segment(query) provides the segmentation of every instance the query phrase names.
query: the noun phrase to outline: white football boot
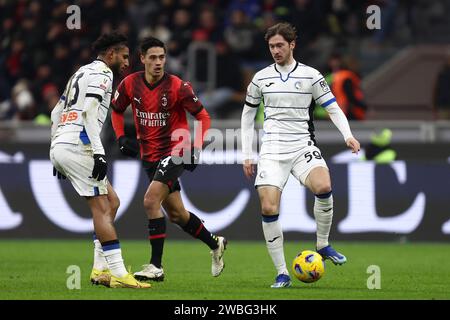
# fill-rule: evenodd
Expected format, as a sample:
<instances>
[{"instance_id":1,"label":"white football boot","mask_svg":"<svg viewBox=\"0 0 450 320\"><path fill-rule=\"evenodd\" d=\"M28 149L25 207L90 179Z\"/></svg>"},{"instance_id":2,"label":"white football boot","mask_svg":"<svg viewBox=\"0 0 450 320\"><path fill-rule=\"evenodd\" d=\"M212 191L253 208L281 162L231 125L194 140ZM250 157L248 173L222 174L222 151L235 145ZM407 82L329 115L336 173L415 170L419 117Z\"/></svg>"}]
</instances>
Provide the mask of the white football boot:
<instances>
[{"instance_id":1,"label":"white football boot","mask_svg":"<svg viewBox=\"0 0 450 320\"><path fill-rule=\"evenodd\" d=\"M227 245L227 241L224 237L220 236L217 237L218 244L218 248L214 250L211 250L212 261L212 265L211 270L213 276L215 277L219 276L222 272L224 268L225 264L224 263L223 255Z\"/></svg>"},{"instance_id":2,"label":"white football boot","mask_svg":"<svg viewBox=\"0 0 450 320\"><path fill-rule=\"evenodd\" d=\"M134 273L134 277L138 280L143 281L163 281L164 279L164 272L162 267L158 269L155 265L151 264L144 264L142 270Z\"/></svg>"}]
</instances>

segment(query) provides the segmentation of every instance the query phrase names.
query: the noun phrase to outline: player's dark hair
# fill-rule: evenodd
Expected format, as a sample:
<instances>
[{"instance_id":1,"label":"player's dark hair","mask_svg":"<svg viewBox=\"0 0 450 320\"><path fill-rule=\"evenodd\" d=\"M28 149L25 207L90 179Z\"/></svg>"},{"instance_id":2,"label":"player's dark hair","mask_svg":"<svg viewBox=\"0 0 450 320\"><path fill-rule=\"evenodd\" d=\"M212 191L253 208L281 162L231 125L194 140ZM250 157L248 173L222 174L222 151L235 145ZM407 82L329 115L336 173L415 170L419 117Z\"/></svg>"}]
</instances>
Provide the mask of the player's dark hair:
<instances>
[{"instance_id":1,"label":"player's dark hair","mask_svg":"<svg viewBox=\"0 0 450 320\"><path fill-rule=\"evenodd\" d=\"M268 29L265 35L265 40L268 41L272 37L276 35L280 35L289 43L296 40L297 38L297 31L295 27L289 23L285 22L281 23L279 23L269 28Z\"/></svg>"},{"instance_id":2,"label":"player's dark hair","mask_svg":"<svg viewBox=\"0 0 450 320\"><path fill-rule=\"evenodd\" d=\"M95 53L100 54L105 53L108 49L112 48L116 50L124 46L127 46L127 37L124 35L116 31L106 34L102 34L92 45L92 49L93 49Z\"/></svg>"},{"instance_id":3,"label":"player's dark hair","mask_svg":"<svg viewBox=\"0 0 450 320\"><path fill-rule=\"evenodd\" d=\"M143 39L142 39L140 43L140 50L141 54L145 55L148 49L154 47L159 47L163 48L165 53L166 53L166 48L163 42L160 40L156 38L152 37L147 37Z\"/></svg>"}]
</instances>

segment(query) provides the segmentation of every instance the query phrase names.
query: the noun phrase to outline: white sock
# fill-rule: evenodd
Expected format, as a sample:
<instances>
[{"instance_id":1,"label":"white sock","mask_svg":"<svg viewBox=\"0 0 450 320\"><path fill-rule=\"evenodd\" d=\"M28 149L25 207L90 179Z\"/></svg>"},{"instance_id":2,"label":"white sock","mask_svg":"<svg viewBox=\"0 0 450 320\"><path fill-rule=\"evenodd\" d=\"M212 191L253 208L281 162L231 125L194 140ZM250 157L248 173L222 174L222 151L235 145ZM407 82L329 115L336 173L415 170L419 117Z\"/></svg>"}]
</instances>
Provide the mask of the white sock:
<instances>
[{"instance_id":1,"label":"white sock","mask_svg":"<svg viewBox=\"0 0 450 320\"><path fill-rule=\"evenodd\" d=\"M264 216L262 223L263 231L266 242L266 244L269 254L271 257L278 274L289 274L287 270L286 265L284 254L283 241L283 234L281 225L278 219L278 215L274 216ZM266 221L271 219L272 217L277 220L271 221ZM264 217L271 217L265 221L264 222Z\"/></svg>"},{"instance_id":2,"label":"white sock","mask_svg":"<svg viewBox=\"0 0 450 320\"><path fill-rule=\"evenodd\" d=\"M108 265L106 260L104 256L103 250L100 242L97 238L94 241L94 261L93 268L99 270L99 271L103 271L108 269Z\"/></svg>"},{"instance_id":3,"label":"white sock","mask_svg":"<svg viewBox=\"0 0 450 320\"><path fill-rule=\"evenodd\" d=\"M320 198L316 196L314 206L314 214L317 226L316 234L317 236L317 241L316 245L318 250L321 249L329 244L328 241L331 227L332 223L333 213L333 197L330 192L330 196L326 198Z\"/></svg>"},{"instance_id":4,"label":"white sock","mask_svg":"<svg viewBox=\"0 0 450 320\"><path fill-rule=\"evenodd\" d=\"M111 274L117 277L122 277L126 275L128 273L124 265L120 247L119 243L116 244L103 246L103 248L104 256L107 262L109 270L110 270Z\"/></svg>"}]
</instances>

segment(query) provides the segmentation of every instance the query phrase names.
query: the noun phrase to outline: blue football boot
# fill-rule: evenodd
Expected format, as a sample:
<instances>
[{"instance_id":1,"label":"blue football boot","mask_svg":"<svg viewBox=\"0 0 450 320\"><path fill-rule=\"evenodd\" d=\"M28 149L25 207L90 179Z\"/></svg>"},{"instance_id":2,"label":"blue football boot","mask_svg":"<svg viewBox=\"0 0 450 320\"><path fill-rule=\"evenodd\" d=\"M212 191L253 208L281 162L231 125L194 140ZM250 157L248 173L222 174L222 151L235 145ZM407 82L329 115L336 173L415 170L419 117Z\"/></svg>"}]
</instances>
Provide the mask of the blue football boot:
<instances>
[{"instance_id":1,"label":"blue football boot","mask_svg":"<svg viewBox=\"0 0 450 320\"><path fill-rule=\"evenodd\" d=\"M291 280L289 275L284 274L280 274L276 277L275 282L275 283L271 285L271 288L277 288L290 287L291 285Z\"/></svg>"},{"instance_id":2,"label":"blue football boot","mask_svg":"<svg viewBox=\"0 0 450 320\"><path fill-rule=\"evenodd\" d=\"M317 251L324 259L328 259L332 261L334 265L341 265L345 263L346 263L347 259L346 257L338 252L330 245L327 246Z\"/></svg>"}]
</instances>

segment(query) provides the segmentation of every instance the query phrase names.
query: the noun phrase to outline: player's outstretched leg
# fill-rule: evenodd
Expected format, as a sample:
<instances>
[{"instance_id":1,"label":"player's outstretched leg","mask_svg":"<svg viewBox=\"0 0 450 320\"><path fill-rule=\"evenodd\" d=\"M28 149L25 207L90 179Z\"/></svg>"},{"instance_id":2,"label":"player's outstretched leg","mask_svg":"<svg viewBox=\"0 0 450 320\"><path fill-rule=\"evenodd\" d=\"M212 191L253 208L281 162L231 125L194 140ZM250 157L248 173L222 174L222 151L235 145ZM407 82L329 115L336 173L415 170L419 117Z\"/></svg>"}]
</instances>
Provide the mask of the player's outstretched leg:
<instances>
[{"instance_id":1,"label":"player's outstretched leg","mask_svg":"<svg viewBox=\"0 0 450 320\"><path fill-rule=\"evenodd\" d=\"M346 263L347 259L344 255L336 251L331 245L328 245L316 251L325 259L328 259L332 261L334 265L341 265L345 263Z\"/></svg>"},{"instance_id":2,"label":"player's outstretched leg","mask_svg":"<svg viewBox=\"0 0 450 320\"><path fill-rule=\"evenodd\" d=\"M206 244L211 250L212 261L212 265L211 270L212 276L216 277L220 275L223 270L225 265L223 257L225 251L227 246L227 241L224 237L215 235L208 231L199 218L194 214L188 211L189 215L189 219L185 226L181 226L184 231L194 237L200 240Z\"/></svg>"},{"instance_id":3,"label":"player's outstretched leg","mask_svg":"<svg viewBox=\"0 0 450 320\"><path fill-rule=\"evenodd\" d=\"M220 276L225 266L223 255L227 245L227 241L224 237L215 235L208 231L203 224L202 220L193 213L186 210L183 204L180 193L179 191L175 191L168 196L163 202L162 204L170 219L174 223L180 226L182 230L189 234L193 237L200 240L204 243L211 249L212 263L211 272L214 277Z\"/></svg>"}]
</instances>

